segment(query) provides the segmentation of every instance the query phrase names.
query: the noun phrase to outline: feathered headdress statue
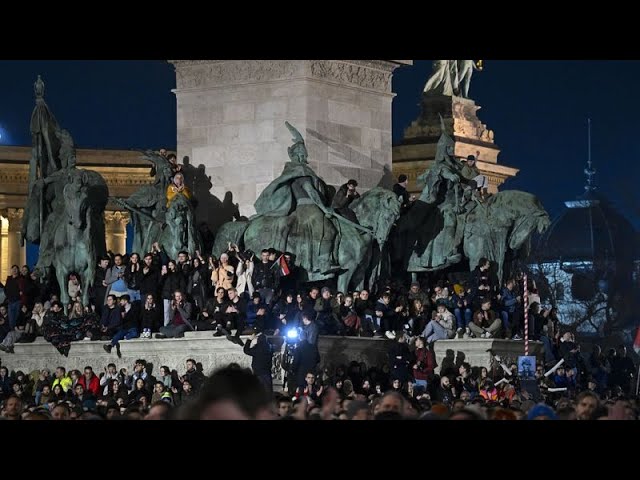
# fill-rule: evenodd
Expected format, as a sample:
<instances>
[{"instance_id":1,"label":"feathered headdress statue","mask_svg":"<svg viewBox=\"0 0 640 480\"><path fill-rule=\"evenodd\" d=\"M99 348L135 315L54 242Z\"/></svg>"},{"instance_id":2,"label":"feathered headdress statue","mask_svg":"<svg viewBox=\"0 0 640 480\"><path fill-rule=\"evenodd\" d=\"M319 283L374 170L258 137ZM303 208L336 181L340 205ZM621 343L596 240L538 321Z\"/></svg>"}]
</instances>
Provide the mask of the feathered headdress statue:
<instances>
[{"instance_id":1,"label":"feathered headdress statue","mask_svg":"<svg viewBox=\"0 0 640 480\"><path fill-rule=\"evenodd\" d=\"M293 136L292 141L294 142L292 146L287 149L289 157L292 161L294 161L302 163L306 163L306 161L308 154L304 140L300 132L287 121L284 122L286 126Z\"/></svg>"}]
</instances>

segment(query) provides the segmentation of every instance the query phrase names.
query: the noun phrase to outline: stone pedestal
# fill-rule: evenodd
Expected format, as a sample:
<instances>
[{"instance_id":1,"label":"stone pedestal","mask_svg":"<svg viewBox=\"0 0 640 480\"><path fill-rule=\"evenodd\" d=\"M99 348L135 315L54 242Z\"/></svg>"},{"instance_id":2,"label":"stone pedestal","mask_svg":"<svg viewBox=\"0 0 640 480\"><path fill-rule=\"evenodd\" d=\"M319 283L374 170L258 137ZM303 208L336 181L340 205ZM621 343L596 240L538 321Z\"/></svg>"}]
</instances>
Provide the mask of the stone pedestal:
<instances>
[{"instance_id":1,"label":"stone pedestal","mask_svg":"<svg viewBox=\"0 0 640 480\"><path fill-rule=\"evenodd\" d=\"M409 179L408 190L412 193L419 193L423 186L416 183L416 178L424 172L435 158L436 146L441 133L440 114L443 119L448 132L455 141L454 154L464 158L474 154L478 160L476 165L482 173L487 176L490 184L489 191L493 193L497 192L498 188L506 179L516 175L519 170L496 164L500 150L494 142L494 133L483 124L476 115L480 107L473 100L452 96L431 95L422 97L420 116L405 129L404 138L401 144L393 147L393 173L396 177L401 174L406 174Z\"/></svg>"},{"instance_id":2,"label":"stone pedestal","mask_svg":"<svg viewBox=\"0 0 640 480\"><path fill-rule=\"evenodd\" d=\"M126 227L130 220L130 213L123 211L105 211L105 223L106 245L107 250L117 254L118 253L122 254L126 253L126 244L127 234ZM138 252L142 255L145 253Z\"/></svg>"},{"instance_id":3,"label":"stone pedestal","mask_svg":"<svg viewBox=\"0 0 640 480\"><path fill-rule=\"evenodd\" d=\"M211 192L221 200L229 191L243 216L255 213L253 204L264 188L279 175L288 159L287 149L291 144L291 135L283 123L287 120L300 131L305 138L311 167L330 185L338 186L352 178L358 180L362 192L377 185L383 180L391 184L391 104L392 100L391 79L394 68L411 61L361 60L192 60L188 61L170 61L176 68L177 126L178 157L188 156L193 166L203 165L213 185Z\"/></svg>"},{"instance_id":4,"label":"stone pedestal","mask_svg":"<svg viewBox=\"0 0 640 480\"><path fill-rule=\"evenodd\" d=\"M500 339L477 339L464 339L442 340L434 342L434 351L438 365L435 373L452 366L459 367L463 362L467 362L474 366L490 368L492 356L488 350L501 357L502 361L508 365L513 362L517 363L518 356L524 355L524 342ZM529 355L537 357L542 362L544 349L542 342L529 342Z\"/></svg>"}]
</instances>

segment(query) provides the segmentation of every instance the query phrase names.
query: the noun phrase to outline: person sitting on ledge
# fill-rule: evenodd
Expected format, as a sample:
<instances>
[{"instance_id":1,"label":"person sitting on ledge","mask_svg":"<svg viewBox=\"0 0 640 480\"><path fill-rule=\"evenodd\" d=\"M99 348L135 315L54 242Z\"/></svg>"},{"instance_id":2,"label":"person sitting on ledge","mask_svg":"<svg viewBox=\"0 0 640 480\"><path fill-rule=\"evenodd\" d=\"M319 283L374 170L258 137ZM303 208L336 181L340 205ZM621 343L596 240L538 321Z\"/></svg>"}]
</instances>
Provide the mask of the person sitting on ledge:
<instances>
[{"instance_id":1,"label":"person sitting on ledge","mask_svg":"<svg viewBox=\"0 0 640 480\"><path fill-rule=\"evenodd\" d=\"M469 183L469 185L477 191L476 196L482 203L489 198L488 187L489 186L487 177L481 174L476 164L476 158L474 155L470 155L463 161L466 164L462 167L461 174Z\"/></svg>"},{"instance_id":2,"label":"person sitting on ledge","mask_svg":"<svg viewBox=\"0 0 640 480\"><path fill-rule=\"evenodd\" d=\"M491 301L488 299L482 302L481 309L475 312L473 317L473 321L468 325L466 333L467 338L469 337L490 338L495 337L501 326L501 320L491 308Z\"/></svg>"},{"instance_id":3,"label":"person sitting on ledge","mask_svg":"<svg viewBox=\"0 0 640 480\"><path fill-rule=\"evenodd\" d=\"M164 327L161 327L159 332L155 338L176 338L183 337L186 330L193 330L192 322L193 312L193 306L190 302L186 301L183 294L180 290L176 290L170 308L170 324Z\"/></svg>"}]
</instances>

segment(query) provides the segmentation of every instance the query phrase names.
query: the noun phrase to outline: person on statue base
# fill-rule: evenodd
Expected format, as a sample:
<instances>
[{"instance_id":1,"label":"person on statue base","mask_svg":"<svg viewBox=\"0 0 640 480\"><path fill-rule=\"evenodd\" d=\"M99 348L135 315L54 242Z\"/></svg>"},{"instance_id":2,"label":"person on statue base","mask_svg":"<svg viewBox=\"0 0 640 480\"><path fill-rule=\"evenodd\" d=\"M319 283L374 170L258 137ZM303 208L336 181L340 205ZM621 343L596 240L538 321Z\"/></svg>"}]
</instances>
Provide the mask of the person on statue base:
<instances>
[{"instance_id":1,"label":"person on statue base","mask_svg":"<svg viewBox=\"0 0 640 480\"><path fill-rule=\"evenodd\" d=\"M19 313L21 304L20 298L21 296L20 283L19 285L20 275L19 268L17 265L13 265L10 270L10 274L7 278L4 289L5 290L6 300L8 304L8 311L9 323L11 330L15 327Z\"/></svg>"},{"instance_id":2,"label":"person on statue base","mask_svg":"<svg viewBox=\"0 0 640 480\"><path fill-rule=\"evenodd\" d=\"M473 304L475 306L479 306L485 298L490 298L491 296L492 288L489 269L490 270L491 263L488 259L483 257L479 261L477 266L471 273L467 283L470 290L469 299Z\"/></svg>"},{"instance_id":3,"label":"person on statue base","mask_svg":"<svg viewBox=\"0 0 640 480\"><path fill-rule=\"evenodd\" d=\"M105 281L110 259L107 257L101 257L99 260L94 277L91 300L96 307L96 311L99 317L101 316L107 293L108 286Z\"/></svg>"},{"instance_id":4,"label":"person on statue base","mask_svg":"<svg viewBox=\"0 0 640 480\"><path fill-rule=\"evenodd\" d=\"M195 327L197 331L217 330L219 326L225 326L225 312L229 304L226 295L226 290L219 286L216 290L216 297L208 299L200 313L197 321ZM217 331L213 336L222 336L223 332Z\"/></svg>"},{"instance_id":5,"label":"person on statue base","mask_svg":"<svg viewBox=\"0 0 640 480\"><path fill-rule=\"evenodd\" d=\"M118 357L121 358L120 345L120 340L123 339L127 340L138 337L138 326L140 315L140 301L131 302L129 295L125 294L119 300L121 311L121 316L122 320L120 329L114 334L110 343L105 345L104 348L107 353L111 353L112 349L115 345Z\"/></svg>"},{"instance_id":6,"label":"person on statue base","mask_svg":"<svg viewBox=\"0 0 640 480\"><path fill-rule=\"evenodd\" d=\"M177 162L177 155L174 153L169 153L166 157L170 164L171 169L174 176L174 178L178 173L182 174L183 170L183 166Z\"/></svg>"},{"instance_id":7,"label":"person on statue base","mask_svg":"<svg viewBox=\"0 0 640 480\"><path fill-rule=\"evenodd\" d=\"M140 271L139 289L141 298L145 298L149 295L153 295L156 299L160 289L160 272L158 267L154 263L154 257L152 253L147 253L144 257L142 267Z\"/></svg>"},{"instance_id":8,"label":"person on statue base","mask_svg":"<svg viewBox=\"0 0 640 480\"><path fill-rule=\"evenodd\" d=\"M152 332L157 332L163 324L163 311L162 307L156 304L154 294L145 294L145 303L142 310L141 319L141 325L142 331L140 338L152 339Z\"/></svg>"},{"instance_id":9,"label":"person on statue base","mask_svg":"<svg viewBox=\"0 0 640 480\"><path fill-rule=\"evenodd\" d=\"M188 330L193 330L193 305L185 299L184 294L179 290L175 290L173 297L174 297L170 305L170 324L160 328L160 331L155 338L179 338L184 336L184 332Z\"/></svg>"},{"instance_id":10,"label":"person on statue base","mask_svg":"<svg viewBox=\"0 0 640 480\"><path fill-rule=\"evenodd\" d=\"M515 288L515 282L513 279L509 279L502 290L500 301L502 306L500 312L505 332L505 338L510 338L510 333L513 340L520 340L521 338L522 328L520 319L522 310L522 297L516 294Z\"/></svg>"},{"instance_id":11,"label":"person on statue base","mask_svg":"<svg viewBox=\"0 0 640 480\"><path fill-rule=\"evenodd\" d=\"M105 281L109 294L115 295L117 297L128 293L128 290L124 278L126 268L123 262L122 254L116 254L114 257L114 265L106 271Z\"/></svg>"},{"instance_id":12,"label":"person on statue base","mask_svg":"<svg viewBox=\"0 0 640 480\"><path fill-rule=\"evenodd\" d=\"M359 223L355 214L352 209L351 211L350 204L356 199L360 198L360 195L355 188L358 186L358 182L351 178L347 183L342 185L337 191L332 201L331 207L335 209L337 213L350 220L355 223Z\"/></svg>"},{"instance_id":13,"label":"person on statue base","mask_svg":"<svg viewBox=\"0 0 640 480\"><path fill-rule=\"evenodd\" d=\"M278 287L277 282L277 276L275 270L273 267L274 262L269 260L269 249L263 249L261 253L261 261L254 264L254 270L252 279L254 288L259 292L267 305L270 305L275 291Z\"/></svg>"},{"instance_id":14,"label":"person on statue base","mask_svg":"<svg viewBox=\"0 0 640 480\"><path fill-rule=\"evenodd\" d=\"M105 308L103 308L101 319L101 329L102 337L106 339L111 339L116 332L120 329L122 322L121 313L121 309L117 303L117 299L115 295L110 294L107 297Z\"/></svg>"},{"instance_id":15,"label":"person on statue base","mask_svg":"<svg viewBox=\"0 0 640 480\"><path fill-rule=\"evenodd\" d=\"M178 196L183 196L186 200L190 201L192 197L192 194L190 190L184 183L184 176L181 172L177 172L174 176L171 184L167 188L166 194L167 200L167 208L169 208L173 200Z\"/></svg>"},{"instance_id":16,"label":"person on statue base","mask_svg":"<svg viewBox=\"0 0 640 480\"><path fill-rule=\"evenodd\" d=\"M170 260L165 268L164 265L161 270L161 277L163 280L161 295L163 300L164 324L166 327L171 321L171 305L173 298L174 291L186 291L186 281L184 277L177 269L176 262Z\"/></svg>"},{"instance_id":17,"label":"person on statue base","mask_svg":"<svg viewBox=\"0 0 640 480\"><path fill-rule=\"evenodd\" d=\"M462 167L461 174L470 184L478 192L478 196L481 201L484 201L488 199L490 195L488 192L488 178L484 175L482 175L476 165L476 157L473 155L469 155L463 162L466 164Z\"/></svg>"},{"instance_id":18,"label":"person on statue base","mask_svg":"<svg viewBox=\"0 0 640 480\"><path fill-rule=\"evenodd\" d=\"M284 252L283 256L288 269L288 274L284 273L281 268L277 268L278 280L277 282L282 293L298 291L298 278L299 268L295 264L293 255L289 252Z\"/></svg>"},{"instance_id":19,"label":"person on statue base","mask_svg":"<svg viewBox=\"0 0 640 480\"><path fill-rule=\"evenodd\" d=\"M474 313L473 320L467 327L467 336L482 338L491 338L496 336L501 327L501 320L491 308L491 301L487 299L482 302L481 309Z\"/></svg>"},{"instance_id":20,"label":"person on statue base","mask_svg":"<svg viewBox=\"0 0 640 480\"><path fill-rule=\"evenodd\" d=\"M244 329L247 312L247 303L243 298L239 296L235 288L232 288L226 291L229 301L225 312L225 323L224 327L219 327L218 330L228 337L227 339L240 345L241 341L239 337ZM236 327L236 333L233 339L231 337L231 330ZM216 334L213 336L220 336Z\"/></svg>"},{"instance_id":21,"label":"person on statue base","mask_svg":"<svg viewBox=\"0 0 640 480\"><path fill-rule=\"evenodd\" d=\"M415 195L410 195L407 190L408 182L408 178L406 174L402 174L398 176L398 181L393 187L393 191L397 196L402 198L401 205L401 214L404 214L413 204L416 199Z\"/></svg>"}]
</instances>

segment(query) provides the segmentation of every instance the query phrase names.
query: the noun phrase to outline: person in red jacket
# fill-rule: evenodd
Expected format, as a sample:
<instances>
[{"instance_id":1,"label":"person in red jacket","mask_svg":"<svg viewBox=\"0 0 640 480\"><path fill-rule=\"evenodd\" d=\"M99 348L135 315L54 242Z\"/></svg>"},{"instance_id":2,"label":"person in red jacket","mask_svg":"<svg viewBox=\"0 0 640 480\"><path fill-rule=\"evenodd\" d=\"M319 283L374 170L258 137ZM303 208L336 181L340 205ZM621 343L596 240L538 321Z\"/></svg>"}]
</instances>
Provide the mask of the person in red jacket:
<instances>
[{"instance_id":1,"label":"person in red jacket","mask_svg":"<svg viewBox=\"0 0 640 480\"><path fill-rule=\"evenodd\" d=\"M85 392L90 392L97 398L100 390L100 384L98 376L94 374L91 366L86 366L84 370L84 375L79 378L77 383L83 386Z\"/></svg>"},{"instance_id":2,"label":"person in red jacket","mask_svg":"<svg viewBox=\"0 0 640 480\"><path fill-rule=\"evenodd\" d=\"M433 378L434 371L437 365L434 353L431 349L426 347L424 337L418 336L415 343L416 349L414 352L415 360L413 367L413 374L415 381L416 387L426 390L428 381Z\"/></svg>"}]
</instances>

